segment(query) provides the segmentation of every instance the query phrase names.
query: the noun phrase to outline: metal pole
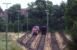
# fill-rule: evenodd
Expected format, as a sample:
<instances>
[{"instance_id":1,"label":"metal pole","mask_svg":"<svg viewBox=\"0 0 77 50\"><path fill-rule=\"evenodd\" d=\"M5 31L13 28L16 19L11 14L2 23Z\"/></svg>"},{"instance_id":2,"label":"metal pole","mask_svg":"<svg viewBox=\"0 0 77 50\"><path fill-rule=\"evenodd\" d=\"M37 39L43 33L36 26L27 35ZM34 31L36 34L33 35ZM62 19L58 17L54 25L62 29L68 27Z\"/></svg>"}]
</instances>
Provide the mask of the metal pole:
<instances>
[{"instance_id":1,"label":"metal pole","mask_svg":"<svg viewBox=\"0 0 77 50\"><path fill-rule=\"evenodd\" d=\"M28 11L27 13L27 33L28 31Z\"/></svg>"},{"instance_id":2,"label":"metal pole","mask_svg":"<svg viewBox=\"0 0 77 50\"><path fill-rule=\"evenodd\" d=\"M8 50L8 14L6 17L6 50ZM8 5L12 3L2 3L6 5L6 8L8 8Z\"/></svg>"},{"instance_id":3,"label":"metal pole","mask_svg":"<svg viewBox=\"0 0 77 50\"><path fill-rule=\"evenodd\" d=\"M49 30L49 12L47 6L47 2L48 0L46 2L46 7L47 11L46 9L47 19L47 34Z\"/></svg>"},{"instance_id":4,"label":"metal pole","mask_svg":"<svg viewBox=\"0 0 77 50\"><path fill-rule=\"evenodd\" d=\"M48 17L49 14L47 10L47 34L49 30L49 15Z\"/></svg>"},{"instance_id":5,"label":"metal pole","mask_svg":"<svg viewBox=\"0 0 77 50\"><path fill-rule=\"evenodd\" d=\"M18 39L19 37L19 28L20 30L19 26L20 22L19 24L19 14L18 15ZM19 13L19 9L18 12Z\"/></svg>"}]
</instances>

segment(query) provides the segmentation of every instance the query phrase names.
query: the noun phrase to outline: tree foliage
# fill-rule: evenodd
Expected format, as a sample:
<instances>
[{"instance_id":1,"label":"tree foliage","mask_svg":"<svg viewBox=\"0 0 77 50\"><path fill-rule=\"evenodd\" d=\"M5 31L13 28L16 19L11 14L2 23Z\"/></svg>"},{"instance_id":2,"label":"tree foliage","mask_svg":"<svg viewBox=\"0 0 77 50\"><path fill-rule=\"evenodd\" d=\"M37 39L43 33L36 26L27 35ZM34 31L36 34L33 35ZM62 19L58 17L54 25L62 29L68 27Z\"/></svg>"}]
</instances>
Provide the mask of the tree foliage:
<instances>
[{"instance_id":1,"label":"tree foliage","mask_svg":"<svg viewBox=\"0 0 77 50\"><path fill-rule=\"evenodd\" d=\"M34 23L34 25L39 25L39 26L46 25L47 20L46 19L47 19L47 14L46 14L46 10L48 10L48 13L49 13L49 17L51 17L51 11L52 11L52 2L51 1L45 1L45 0L36 0L35 2L27 4L29 5L29 9L31 9L29 10L29 18L31 18L31 20L35 21L33 22ZM35 22L35 23L34 22Z\"/></svg>"},{"instance_id":2,"label":"tree foliage","mask_svg":"<svg viewBox=\"0 0 77 50\"><path fill-rule=\"evenodd\" d=\"M66 29L67 29L69 34L70 34L72 38L72 42L70 44L70 50L76 50L77 48L77 0L68 0L66 8L65 17L66 15L65 19L66 17Z\"/></svg>"}]
</instances>

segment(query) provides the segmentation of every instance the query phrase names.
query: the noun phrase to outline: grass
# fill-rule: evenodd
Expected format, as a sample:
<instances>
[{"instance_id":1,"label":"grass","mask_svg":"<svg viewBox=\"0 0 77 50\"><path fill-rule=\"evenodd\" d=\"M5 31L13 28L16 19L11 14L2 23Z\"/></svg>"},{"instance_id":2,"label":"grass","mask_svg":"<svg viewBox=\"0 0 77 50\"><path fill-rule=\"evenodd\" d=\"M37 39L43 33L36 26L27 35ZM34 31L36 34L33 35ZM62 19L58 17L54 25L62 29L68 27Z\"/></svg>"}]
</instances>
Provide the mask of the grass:
<instances>
[{"instance_id":1,"label":"grass","mask_svg":"<svg viewBox=\"0 0 77 50\"><path fill-rule=\"evenodd\" d=\"M16 40L18 36L17 35L16 33L8 33L8 44L7 42L8 46L7 45L8 49L9 50L24 50L24 47L20 46L17 42ZM6 50L6 36L4 35L7 35L3 32L0 32L0 50Z\"/></svg>"}]
</instances>

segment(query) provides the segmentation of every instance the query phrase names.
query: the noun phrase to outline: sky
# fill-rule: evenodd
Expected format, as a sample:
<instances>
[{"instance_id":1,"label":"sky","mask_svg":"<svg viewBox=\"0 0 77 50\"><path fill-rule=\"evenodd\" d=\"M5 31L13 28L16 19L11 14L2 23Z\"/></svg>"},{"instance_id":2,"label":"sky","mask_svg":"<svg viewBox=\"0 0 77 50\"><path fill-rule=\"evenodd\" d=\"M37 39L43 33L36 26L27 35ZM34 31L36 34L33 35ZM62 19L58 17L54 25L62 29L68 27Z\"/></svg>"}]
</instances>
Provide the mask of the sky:
<instances>
[{"instance_id":1,"label":"sky","mask_svg":"<svg viewBox=\"0 0 77 50\"><path fill-rule=\"evenodd\" d=\"M2 3L12 3L8 5L8 8L13 5L16 4L21 4L21 8L26 8L28 3L33 2L36 0L0 0L0 6L3 10L7 9L5 4ZM52 1L54 5L58 4L59 6L62 1L66 2L68 0L50 0L48 1Z\"/></svg>"}]
</instances>

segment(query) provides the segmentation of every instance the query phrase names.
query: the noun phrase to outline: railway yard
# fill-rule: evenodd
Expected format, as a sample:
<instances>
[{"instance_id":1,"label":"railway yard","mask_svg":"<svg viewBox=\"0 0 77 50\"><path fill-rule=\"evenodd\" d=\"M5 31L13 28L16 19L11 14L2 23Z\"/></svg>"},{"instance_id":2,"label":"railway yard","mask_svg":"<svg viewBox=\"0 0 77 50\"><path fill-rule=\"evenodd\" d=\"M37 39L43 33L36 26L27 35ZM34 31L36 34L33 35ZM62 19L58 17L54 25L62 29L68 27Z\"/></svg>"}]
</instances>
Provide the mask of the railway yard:
<instances>
[{"instance_id":1,"label":"railway yard","mask_svg":"<svg viewBox=\"0 0 77 50\"><path fill-rule=\"evenodd\" d=\"M17 38L17 42L26 48L28 49L26 50L64 50L66 46L66 43L64 42L66 42L62 36L61 36L59 32L54 32L56 33L47 33L46 35L42 35L41 33L37 35L33 36L30 34L26 34L21 37L18 39Z\"/></svg>"}]
</instances>

